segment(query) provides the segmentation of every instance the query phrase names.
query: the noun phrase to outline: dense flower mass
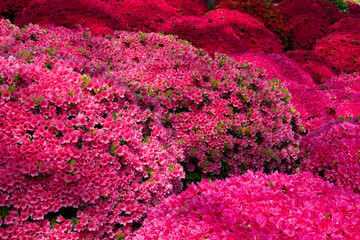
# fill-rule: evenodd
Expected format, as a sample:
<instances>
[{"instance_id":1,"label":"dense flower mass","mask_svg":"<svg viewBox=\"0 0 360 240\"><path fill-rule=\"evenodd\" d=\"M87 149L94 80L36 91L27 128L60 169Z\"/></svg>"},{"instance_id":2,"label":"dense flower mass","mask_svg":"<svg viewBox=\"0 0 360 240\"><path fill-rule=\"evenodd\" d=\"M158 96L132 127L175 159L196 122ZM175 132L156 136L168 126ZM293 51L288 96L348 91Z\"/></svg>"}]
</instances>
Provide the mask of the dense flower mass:
<instances>
[{"instance_id":1,"label":"dense flower mass","mask_svg":"<svg viewBox=\"0 0 360 240\"><path fill-rule=\"evenodd\" d=\"M159 27L159 31L180 36L178 37L191 42L195 47L203 49L209 53L213 54L219 52L229 54L233 54L247 51L254 52L283 53L284 51L278 36L265 27L263 23L247 14L233 10L223 9L217 9L202 17L188 16L169 20Z\"/></svg>"},{"instance_id":2,"label":"dense flower mass","mask_svg":"<svg viewBox=\"0 0 360 240\"><path fill-rule=\"evenodd\" d=\"M246 65L242 65L225 55L218 54L214 60L200 50L196 50L189 44L180 44L174 40L171 44L162 45L158 52L146 58L140 59L138 67L132 70L132 78L141 83L149 86L149 93L161 99L161 103L168 115L166 121L171 122L177 114L177 120L174 126L178 133L177 140L184 146L186 158L184 164L188 171L187 178L191 180L200 180L204 172L207 177L224 177L245 172L249 169L261 169L268 172L272 172L276 169L283 171L290 171L297 158L300 127L299 115L289 102L290 96L287 89L282 85L278 79L267 78L266 73L257 68ZM125 76L121 71L116 73L120 77Z\"/></svg>"},{"instance_id":3,"label":"dense flower mass","mask_svg":"<svg viewBox=\"0 0 360 240\"><path fill-rule=\"evenodd\" d=\"M314 45L314 52L325 57L338 68L349 73L356 72L360 72L360 33L358 29L346 31L335 31L328 35L324 37Z\"/></svg>"},{"instance_id":4,"label":"dense flower mass","mask_svg":"<svg viewBox=\"0 0 360 240\"><path fill-rule=\"evenodd\" d=\"M339 188L309 173L290 175L275 173L268 175L258 172L248 172L247 174L222 181L209 182L205 180L196 186L192 185L178 196L172 195L156 208L150 210L142 228L138 230L134 240L164 239L174 240L181 239L279 239L358 239L360 230L360 197L350 191Z\"/></svg>"},{"instance_id":5,"label":"dense flower mass","mask_svg":"<svg viewBox=\"0 0 360 240\"><path fill-rule=\"evenodd\" d=\"M302 138L301 147L302 155L304 159L300 166L303 171L309 171L321 176L339 186L346 187L350 187L355 193L360 193L360 158L359 153L360 145L360 141L359 137L360 133L360 123L356 120L347 121L333 120L316 131Z\"/></svg>"},{"instance_id":6,"label":"dense flower mass","mask_svg":"<svg viewBox=\"0 0 360 240\"><path fill-rule=\"evenodd\" d=\"M336 76L340 71L331 63L324 57L317 54L309 50L294 50L286 52L286 56L294 60L298 64L299 64L304 71L310 74L316 84L321 84L325 83L328 79Z\"/></svg>"},{"instance_id":7,"label":"dense flower mass","mask_svg":"<svg viewBox=\"0 0 360 240\"><path fill-rule=\"evenodd\" d=\"M156 205L164 196L181 188L182 167L177 164L183 158L182 152L174 141L175 132L162 124L163 115L158 100L137 92L138 87L111 76L108 71L110 66L102 62L87 61L88 56L85 47L92 45L94 54L105 57L102 53L105 47L115 43L103 38L93 38L85 32L75 32L59 28L45 29L34 26L21 30L6 21L0 21L1 52L0 61L0 172L1 186L0 205L1 211L6 213L1 223L0 238L4 239L36 236L40 239L54 237L59 239L72 238L111 238L129 235L133 224L140 222L149 207ZM125 38L134 36L119 32Z\"/></svg>"},{"instance_id":8,"label":"dense flower mass","mask_svg":"<svg viewBox=\"0 0 360 240\"><path fill-rule=\"evenodd\" d=\"M291 49L296 49L311 50L317 39L326 35L327 29L336 18L339 18L339 13L335 6L330 3L325 4L320 0L285 0L280 2L277 6L284 18L287 25L287 35L289 39L289 45ZM337 13L337 16L332 16ZM327 11L332 10L331 13Z\"/></svg>"},{"instance_id":9,"label":"dense flower mass","mask_svg":"<svg viewBox=\"0 0 360 240\"><path fill-rule=\"evenodd\" d=\"M216 8L219 9L223 8L226 9L235 10L246 13L264 23L267 28L276 34L282 39L285 44L286 42L286 26L284 22L283 16L280 14L278 9L273 5L273 1L253 0L249 0L245 1L241 0L217 0L216 4Z\"/></svg>"},{"instance_id":10,"label":"dense flower mass","mask_svg":"<svg viewBox=\"0 0 360 240\"><path fill-rule=\"evenodd\" d=\"M360 239L360 0L303 0L141 0L0 0L0 239L114 239L118 240L173 239Z\"/></svg>"},{"instance_id":11,"label":"dense flower mass","mask_svg":"<svg viewBox=\"0 0 360 240\"><path fill-rule=\"evenodd\" d=\"M269 78L276 78L281 79L282 83L287 87L292 97L291 102L299 112L304 126L306 130L311 131L318 129L323 124L329 120L334 119L332 99L326 92L320 91L314 81L308 73L301 69L301 67L292 60L286 57L275 54L268 54L260 53L256 54L252 53L247 53L243 54L239 54L232 56L241 63L246 63L248 62L256 68L263 68L266 72Z\"/></svg>"}]
</instances>

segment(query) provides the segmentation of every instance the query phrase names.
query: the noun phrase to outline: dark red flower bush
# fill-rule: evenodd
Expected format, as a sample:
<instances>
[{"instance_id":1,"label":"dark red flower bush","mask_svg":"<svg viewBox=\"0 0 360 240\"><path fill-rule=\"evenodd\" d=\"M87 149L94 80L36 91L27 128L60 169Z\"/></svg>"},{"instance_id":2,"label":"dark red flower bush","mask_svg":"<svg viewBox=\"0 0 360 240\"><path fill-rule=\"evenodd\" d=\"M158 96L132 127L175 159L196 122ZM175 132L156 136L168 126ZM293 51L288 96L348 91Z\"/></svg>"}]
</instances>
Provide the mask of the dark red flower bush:
<instances>
[{"instance_id":1,"label":"dark red flower bush","mask_svg":"<svg viewBox=\"0 0 360 240\"><path fill-rule=\"evenodd\" d=\"M96 38L85 32L76 32L60 28L46 29L31 25L26 29L20 30L7 21L1 21L0 82L0 206L2 214L0 232L0 239L31 237L42 239L79 239L90 238L102 239L129 236L134 224L141 222L149 208L159 203L163 197L181 188L180 178L184 175L182 167L176 163L183 159L182 151L174 141L176 134L173 129L164 126L162 122L163 114L157 99L144 95L147 91L138 86L116 78L109 72L111 65L105 63L110 57L107 53L119 54L116 60L118 66L131 75L131 66L127 58L135 58L137 51L133 49L129 51L126 42L138 38L137 34L118 33L114 39ZM153 41L160 44L157 35L147 37L149 42ZM120 60L123 56L127 56L124 60Z\"/></svg>"},{"instance_id":2,"label":"dark red flower bush","mask_svg":"<svg viewBox=\"0 0 360 240\"><path fill-rule=\"evenodd\" d=\"M79 24L84 28L90 28L94 34L105 34L113 32L115 30L124 30L149 32L153 31L166 20L172 17L177 17L181 16L177 9L169 5L165 1L145 0L125 0L120 2L113 0L102 1L98 0L91 0L87 1L81 0L68 1L62 0L38 0L32 2L28 7L23 10L21 16L15 19L15 23L20 26L24 26L30 23L36 23L40 25L46 25L53 24L70 28L76 28Z\"/></svg>"},{"instance_id":3,"label":"dark red flower bush","mask_svg":"<svg viewBox=\"0 0 360 240\"><path fill-rule=\"evenodd\" d=\"M287 30L286 34L289 39L289 45L290 49L296 49L311 50L317 40L326 35L327 29L332 23L340 18L340 15L334 14L337 12L335 5L327 2L326 4L319 0L286 0L281 2L276 6L280 11L280 13L284 15L285 21L287 25Z\"/></svg>"},{"instance_id":4,"label":"dark red flower bush","mask_svg":"<svg viewBox=\"0 0 360 240\"><path fill-rule=\"evenodd\" d=\"M226 9L235 10L246 13L250 15L260 21L264 23L267 28L276 34L282 39L285 44L286 42L286 26L284 22L283 16L280 14L278 9L273 5L272 1L254 0L225 0L221 1L217 0L216 9Z\"/></svg>"},{"instance_id":5,"label":"dark red flower bush","mask_svg":"<svg viewBox=\"0 0 360 240\"><path fill-rule=\"evenodd\" d=\"M300 166L303 171L309 171L324 178L334 183L338 186L347 187L351 188L355 193L360 193L360 159L359 155L360 143L359 137L360 131L360 126L359 122L354 120L346 121L335 120L326 124L316 131L302 138L301 143L301 148L303 160Z\"/></svg>"},{"instance_id":6,"label":"dark red flower bush","mask_svg":"<svg viewBox=\"0 0 360 240\"><path fill-rule=\"evenodd\" d=\"M349 31L343 32L344 31L337 32L333 32L325 37L318 41L314 47L314 52L324 57L342 71L346 71L348 73L356 72L360 72L360 33L357 29L353 31Z\"/></svg>"},{"instance_id":7,"label":"dark red flower bush","mask_svg":"<svg viewBox=\"0 0 360 240\"><path fill-rule=\"evenodd\" d=\"M0 1L0 18L8 18L12 20L13 22L15 19L15 18L21 15L22 10L28 6L32 0L4 0Z\"/></svg>"},{"instance_id":8,"label":"dark red flower bush","mask_svg":"<svg viewBox=\"0 0 360 240\"><path fill-rule=\"evenodd\" d=\"M296 49L311 50L317 40L321 38L327 34L327 29L329 25L324 23L323 19L315 18L313 16L305 15L299 15L292 18L287 22L288 26L288 30L287 35L289 39L289 45L290 49Z\"/></svg>"},{"instance_id":9,"label":"dark red flower bush","mask_svg":"<svg viewBox=\"0 0 360 240\"><path fill-rule=\"evenodd\" d=\"M207 0L175 0L177 1L169 0L165 0L167 4L177 9L178 12L183 15L190 16L201 16L207 12L208 12L208 7L206 1Z\"/></svg>"},{"instance_id":10,"label":"dark red flower bush","mask_svg":"<svg viewBox=\"0 0 360 240\"><path fill-rule=\"evenodd\" d=\"M310 50L295 50L286 52L286 56L295 61L299 64L304 71L310 74L310 75L316 84L321 84L325 83L328 79L336 76L339 71L333 64L326 60L326 58L315 53Z\"/></svg>"},{"instance_id":11,"label":"dark red flower bush","mask_svg":"<svg viewBox=\"0 0 360 240\"><path fill-rule=\"evenodd\" d=\"M212 54L216 52L231 54L248 51L255 52L283 53L283 47L279 38L265 27L262 23L249 15L233 10L221 9L217 9L202 17L187 16L166 21L159 29L159 31L180 36L178 37L191 42L195 47L204 49L206 51Z\"/></svg>"},{"instance_id":12,"label":"dark red flower bush","mask_svg":"<svg viewBox=\"0 0 360 240\"><path fill-rule=\"evenodd\" d=\"M276 78L281 80L282 84L287 87L292 97L291 102L299 112L304 126L307 131L312 131L320 127L324 123L334 118L332 111L333 106L331 97L324 92L318 90L318 86L314 82L310 75L300 68L298 64L289 58L275 54L253 53L246 53L232 56L238 61L244 64L248 62L256 68L263 68L267 74L267 78Z\"/></svg>"},{"instance_id":13,"label":"dark red flower bush","mask_svg":"<svg viewBox=\"0 0 360 240\"><path fill-rule=\"evenodd\" d=\"M309 173L290 175L275 173L268 175L258 172L249 172L243 175L221 181L209 182L205 180L196 186L192 185L178 196L173 195L154 209L150 210L142 228L137 231L134 240L166 239L172 240L183 239L300 239L355 239L359 237L360 227L360 200L359 196L350 191L339 188Z\"/></svg>"}]
</instances>

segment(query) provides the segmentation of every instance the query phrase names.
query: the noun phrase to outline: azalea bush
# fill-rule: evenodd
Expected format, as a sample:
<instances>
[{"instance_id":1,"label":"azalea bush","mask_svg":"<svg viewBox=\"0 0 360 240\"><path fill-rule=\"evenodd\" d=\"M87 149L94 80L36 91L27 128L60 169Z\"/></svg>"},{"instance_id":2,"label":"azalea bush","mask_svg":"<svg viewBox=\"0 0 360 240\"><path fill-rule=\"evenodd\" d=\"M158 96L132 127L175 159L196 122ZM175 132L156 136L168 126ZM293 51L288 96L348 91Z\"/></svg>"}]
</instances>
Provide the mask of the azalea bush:
<instances>
[{"instance_id":1,"label":"azalea bush","mask_svg":"<svg viewBox=\"0 0 360 240\"><path fill-rule=\"evenodd\" d=\"M239 0L218 0L216 7L218 9L224 8L225 9L235 10L246 13L264 23L267 28L276 34L282 39L284 44L288 43L287 42L287 38L285 34L286 32L286 26L283 17L280 13L278 9L274 6L272 0L268 1L258 0L245 0L247 1Z\"/></svg>"},{"instance_id":2,"label":"azalea bush","mask_svg":"<svg viewBox=\"0 0 360 240\"><path fill-rule=\"evenodd\" d=\"M266 28L263 23L247 14L233 10L223 9L218 9L210 12L206 15L201 17L187 16L169 20L159 27L159 31L168 34L173 34L192 43L195 47L203 49L212 55L218 52L229 54L233 54L246 51L255 52L283 53L284 49L278 36Z\"/></svg>"},{"instance_id":3,"label":"azalea bush","mask_svg":"<svg viewBox=\"0 0 360 240\"><path fill-rule=\"evenodd\" d=\"M262 239L290 239L319 238L352 239L357 238L360 230L360 197L349 190L345 190L308 173L289 175L278 173L267 175L260 172L254 173L250 171L244 175L212 182L204 180L196 186L192 185L178 196L173 195L165 200L157 207L150 210L142 228L137 231L134 239L138 240L155 239Z\"/></svg>"},{"instance_id":4,"label":"azalea bush","mask_svg":"<svg viewBox=\"0 0 360 240\"><path fill-rule=\"evenodd\" d=\"M287 30L286 34L289 39L289 49L297 49L310 50L315 45L316 40L326 35L327 29L334 20L335 20L336 16L332 17L333 13L337 11L335 6L332 15L326 10L331 9L331 4L326 4L330 6L324 6L323 2L319 0L299 0L301 1L284 0L279 3L276 7L280 10L280 13L284 15L285 22L287 25Z\"/></svg>"},{"instance_id":5,"label":"azalea bush","mask_svg":"<svg viewBox=\"0 0 360 240\"><path fill-rule=\"evenodd\" d=\"M328 79L338 76L337 75L340 71L335 65L331 63L323 56L317 54L310 50L295 50L286 52L286 56L294 60L298 64L299 64L304 71L310 74L315 83L319 85L323 84L328 81Z\"/></svg>"},{"instance_id":6,"label":"azalea bush","mask_svg":"<svg viewBox=\"0 0 360 240\"><path fill-rule=\"evenodd\" d=\"M143 85L147 85L149 93L153 96L161 99L161 104L168 116L165 120L177 130L177 141L185 148L185 158L183 165L187 171L186 178L190 181L198 181L202 178L223 178L228 176L245 172L249 169L259 169L269 172L276 170L291 172L296 163L301 129L300 117L294 107L289 103L290 95L279 79L267 78L267 74L260 69L246 65L242 65L225 55L219 54L213 59L202 51L194 48L189 44L181 44L174 39L171 43L165 44L158 48L157 53L145 58L139 59L138 67L132 70L132 78ZM124 73L120 71L114 74L124 78Z\"/></svg>"},{"instance_id":7,"label":"azalea bush","mask_svg":"<svg viewBox=\"0 0 360 240\"><path fill-rule=\"evenodd\" d=\"M289 92L292 96L291 102L300 114L303 127L308 131L314 131L330 120L334 119L334 107L332 101L332 97L324 91L320 91L311 76L306 72L294 61L286 57L275 54L253 53L245 53L241 54L233 55L234 58L241 63L248 63L257 68L262 67L267 74L267 78L274 78L281 79L282 83L288 88Z\"/></svg>"},{"instance_id":8,"label":"azalea bush","mask_svg":"<svg viewBox=\"0 0 360 240\"><path fill-rule=\"evenodd\" d=\"M360 167L359 163L360 159L359 154L360 146L360 142L358 137L360 132L360 125L357 119L348 121L334 120L323 126L315 132L303 137L301 143L301 147L303 160L300 166L303 171L309 171L326 179L338 186L344 187L348 187L356 193L360 193Z\"/></svg>"},{"instance_id":9,"label":"azalea bush","mask_svg":"<svg viewBox=\"0 0 360 240\"><path fill-rule=\"evenodd\" d=\"M0 138L1 192L0 196L1 220L0 236L4 239L13 238L20 238L24 236L42 238L96 238L101 239L128 236L136 224L140 223L150 207L156 205L167 195L182 188L180 179L184 174L178 162L183 159L182 151L174 141L175 131L162 124L163 115L158 100L134 91L139 88L108 74L109 66L100 62L91 62L81 49L91 43L94 47L93 51L101 55L102 48L98 45L104 46L115 43L103 38L93 38L84 32L76 32L60 28L42 29L38 26L30 26L26 29L20 30L9 22L1 20L0 25L1 30L0 83L0 113L1 119Z\"/></svg>"},{"instance_id":10,"label":"azalea bush","mask_svg":"<svg viewBox=\"0 0 360 240\"><path fill-rule=\"evenodd\" d=\"M323 38L315 44L314 48L314 52L320 55L325 57L338 68L348 73L356 72L360 72L360 47L359 38L360 34L357 30L349 32L334 32L330 34Z\"/></svg>"}]
</instances>

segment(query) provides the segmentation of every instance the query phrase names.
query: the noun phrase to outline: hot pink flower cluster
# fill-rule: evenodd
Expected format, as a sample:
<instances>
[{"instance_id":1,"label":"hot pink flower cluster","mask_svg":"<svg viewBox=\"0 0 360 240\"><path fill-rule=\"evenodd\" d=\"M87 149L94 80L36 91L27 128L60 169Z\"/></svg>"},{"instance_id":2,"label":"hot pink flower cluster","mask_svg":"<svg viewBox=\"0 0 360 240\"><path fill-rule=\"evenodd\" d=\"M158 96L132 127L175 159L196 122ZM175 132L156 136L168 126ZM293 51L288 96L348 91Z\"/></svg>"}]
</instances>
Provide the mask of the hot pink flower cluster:
<instances>
[{"instance_id":1,"label":"hot pink flower cluster","mask_svg":"<svg viewBox=\"0 0 360 240\"><path fill-rule=\"evenodd\" d=\"M0 210L0 239L20 239L25 236L40 239L102 239L128 236L134 227L141 222L148 209L157 204L167 195L182 188L180 178L185 177L182 167L177 163L183 159L183 153L174 140L176 134L174 130L163 125L162 120L164 116L158 100L148 95L144 95L146 88L129 83L112 75L110 71L112 67L111 56L104 54L108 51L118 55L116 62L123 72L131 71L130 63L127 57L136 56L136 49L129 49L120 39L130 39L138 35L117 32L118 36L113 41L103 38L94 38L86 32L76 32L60 28L46 29L31 25L26 29L20 30L8 21L0 20L0 27ZM149 41L160 42L156 38L149 37ZM112 51L116 44L120 44L117 51ZM121 51L129 53L122 56Z\"/></svg>"},{"instance_id":2,"label":"hot pink flower cluster","mask_svg":"<svg viewBox=\"0 0 360 240\"><path fill-rule=\"evenodd\" d=\"M355 193L360 193L360 159L359 155L360 143L359 137L360 131L360 123L356 120L347 121L333 120L323 126L315 132L303 137L301 141L301 149L303 160L300 166L302 170L312 172L334 183L339 186L351 188Z\"/></svg>"},{"instance_id":3,"label":"hot pink flower cluster","mask_svg":"<svg viewBox=\"0 0 360 240\"><path fill-rule=\"evenodd\" d=\"M163 239L175 240L180 239L212 239L216 240L249 239L358 239L360 230L360 197L350 191L339 188L309 173L290 175L275 173L268 175L259 172L254 173L250 171L244 175L213 182L203 181L196 186L192 185L178 196L173 195L165 200L154 209L150 210L142 228L137 231L133 239L138 240Z\"/></svg>"},{"instance_id":4,"label":"hot pink flower cluster","mask_svg":"<svg viewBox=\"0 0 360 240\"><path fill-rule=\"evenodd\" d=\"M178 35L180 38L188 40L198 48L202 48L209 53L213 54L219 52L229 54L233 54L247 51L254 52L283 53L284 51L279 37L265 27L263 23L247 14L235 10L221 9L217 9L201 17L190 16L186 16L179 18L166 21L158 30L166 33Z\"/></svg>"},{"instance_id":5,"label":"hot pink flower cluster","mask_svg":"<svg viewBox=\"0 0 360 240\"><path fill-rule=\"evenodd\" d=\"M300 128L300 122L299 115L289 102L290 96L287 89L282 85L278 79L267 78L267 74L256 68L240 64L225 55L218 54L214 60L202 51L194 48L189 44L183 44L173 39L172 42L160 45L154 54L145 58L138 58L139 64L133 63L132 78L147 86L151 95L161 99L161 104L167 114L165 121L172 125L177 131L177 139L185 149L186 158L184 163L188 180L199 180L203 177L224 177L245 172L249 169L259 169L269 172L276 170L287 171L294 165L297 158ZM119 70L116 74L121 78L126 76Z\"/></svg>"},{"instance_id":6,"label":"hot pink flower cluster","mask_svg":"<svg viewBox=\"0 0 360 240\"><path fill-rule=\"evenodd\" d=\"M263 68L268 75L267 78L276 78L281 79L281 81L288 89L292 97L291 102L299 112L304 126L306 130L311 131L318 129L321 125L330 120L334 119L332 99L330 95L325 92L318 90L318 86L314 82L310 75L302 70L301 67L292 60L286 57L275 54L253 53L247 53L234 55L232 56L241 63L245 63L250 62L250 64L257 68Z\"/></svg>"},{"instance_id":7,"label":"hot pink flower cluster","mask_svg":"<svg viewBox=\"0 0 360 240\"><path fill-rule=\"evenodd\" d=\"M323 86L326 91L331 95L333 104L334 104L335 116L337 118L342 118L347 119L356 118L360 116L360 76L357 72L357 74L342 74L332 78L327 81Z\"/></svg>"}]
</instances>

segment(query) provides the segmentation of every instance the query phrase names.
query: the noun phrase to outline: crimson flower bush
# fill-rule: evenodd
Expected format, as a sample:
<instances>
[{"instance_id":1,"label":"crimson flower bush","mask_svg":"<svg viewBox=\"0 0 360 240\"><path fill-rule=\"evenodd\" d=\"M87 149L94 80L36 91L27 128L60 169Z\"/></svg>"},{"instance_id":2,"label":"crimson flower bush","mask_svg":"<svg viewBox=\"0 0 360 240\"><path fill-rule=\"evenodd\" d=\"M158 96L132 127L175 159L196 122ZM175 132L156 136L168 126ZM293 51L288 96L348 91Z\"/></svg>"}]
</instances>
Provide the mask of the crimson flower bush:
<instances>
[{"instance_id":1,"label":"crimson flower bush","mask_svg":"<svg viewBox=\"0 0 360 240\"><path fill-rule=\"evenodd\" d=\"M259 172L255 173L249 172L243 175L213 182L204 180L196 186L192 185L178 196L173 195L162 202L159 206L150 210L142 228L137 231L134 240L167 239L171 240L180 239L212 239L216 240L225 239L319 239L325 238L342 239L355 239L359 236L360 228L360 200L359 196L350 191L337 187L332 184L314 176L310 173L288 175L281 173L275 173L268 175Z\"/></svg>"},{"instance_id":2,"label":"crimson flower bush","mask_svg":"<svg viewBox=\"0 0 360 240\"><path fill-rule=\"evenodd\" d=\"M343 32L333 32L320 40L315 44L314 48L314 52L320 55L325 57L332 63L340 69L348 73L356 72L360 72L360 34L358 30Z\"/></svg>"},{"instance_id":3,"label":"crimson flower bush","mask_svg":"<svg viewBox=\"0 0 360 240\"><path fill-rule=\"evenodd\" d=\"M287 26L287 30L286 34L289 39L289 45L290 49L294 49L311 50L317 40L325 36L328 30L327 29L332 23L340 18L340 14L334 5L328 2L326 4L320 0L283 0L276 6L284 16ZM336 16L332 15L337 12ZM331 13L327 11L331 9Z\"/></svg>"},{"instance_id":4,"label":"crimson flower bush","mask_svg":"<svg viewBox=\"0 0 360 240\"><path fill-rule=\"evenodd\" d=\"M158 30L165 33L177 35L181 38L191 42L195 47L204 49L206 51L211 54L215 54L217 52L228 54L233 54L246 51L255 52L283 53L284 51L279 37L265 27L264 24L247 14L238 11L225 9L219 9L209 12L208 14L201 17L187 16L166 21Z\"/></svg>"},{"instance_id":5,"label":"crimson flower bush","mask_svg":"<svg viewBox=\"0 0 360 240\"><path fill-rule=\"evenodd\" d=\"M88 0L90 1L80 0L69 1L61 0L34 0L27 6L22 9L21 15L17 16L15 20L15 24L22 27L31 23L36 23L42 25L46 25L53 24L70 28L76 28L79 24L84 28L88 28L92 30L93 34L99 35L104 34L111 33L115 30L121 30L149 32L156 31L156 28L168 19L181 16L181 11L170 5L164 0L160 1L150 0L126 0L122 1L108 0L104 1L98 0Z\"/></svg>"},{"instance_id":6,"label":"crimson flower bush","mask_svg":"<svg viewBox=\"0 0 360 240\"><path fill-rule=\"evenodd\" d=\"M287 57L295 61L299 64L304 71L310 74L315 83L319 85L324 84L328 79L336 76L340 71L331 63L323 56L317 54L310 50L295 50L291 51L288 51L286 54Z\"/></svg>"},{"instance_id":7,"label":"crimson flower bush","mask_svg":"<svg viewBox=\"0 0 360 240\"><path fill-rule=\"evenodd\" d=\"M326 124L316 131L302 138L301 143L301 148L303 160L300 166L303 171L308 171L320 176L338 186L351 188L356 193L360 193L360 159L359 155L360 143L359 137L360 131L360 123L356 120L344 121L338 120L334 120Z\"/></svg>"},{"instance_id":8,"label":"crimson flower bush","mask_svg":"<svg viewBox=\"0 0 360 240\"><path fill-rule=\"evenodd\" d=\"M104 48L117 42L102 38L95 38L85 32L76 32L60 28L46 29L31 25L26 29L20 30L9 22L1 20L0 25L1 50L0 55L0 176L1 181L0 188L0 238L4 239L15 238L20 239L25 236L40 239L81 239L88 238L102 239L128 236L145 215L148 209L157 204L167 195L182 188L180 179L184 174L178 162L183 159L182 151L174 140L176 132L162 123L163 113L157 99L136 91L139 87L128 83L123 79L117 79L107 72L111 67L100 61L96 62L96 58L90 59L84 49L89 46L94 54L103 57ZM119 38L131 38L137 35L118 32ZM118 62L126 72L127 64ZM126 51L126 43L121 43L122 48ZM136 53L135 49L128 56Z\"/></svg>"},{"instance_id":9,"label":"crimson flower bush","mask_svg":"<svg viewBox=\"0 0 360 240\"><path fill-rule=\"evenodd\" d=\"M245 0L247 1L239 0L218 0L216 3L216 9L226 9L235 10L246 13L264 23L267 28L276 34L282 39L285 44L287 43L286 34L285 36L286 30L286 26L283 17L280 13L278 9L273 5L273 1L251 0Z\"/></svg>"}]
</instances>

